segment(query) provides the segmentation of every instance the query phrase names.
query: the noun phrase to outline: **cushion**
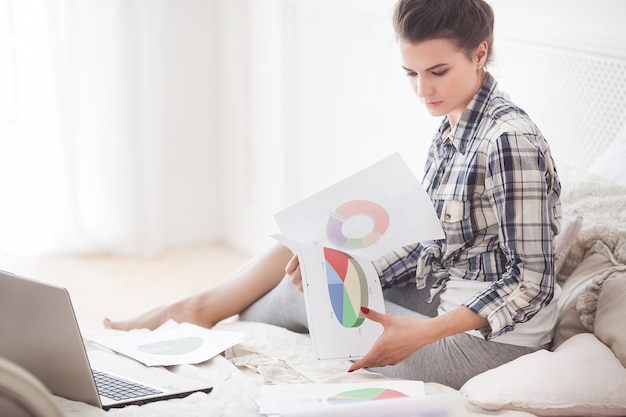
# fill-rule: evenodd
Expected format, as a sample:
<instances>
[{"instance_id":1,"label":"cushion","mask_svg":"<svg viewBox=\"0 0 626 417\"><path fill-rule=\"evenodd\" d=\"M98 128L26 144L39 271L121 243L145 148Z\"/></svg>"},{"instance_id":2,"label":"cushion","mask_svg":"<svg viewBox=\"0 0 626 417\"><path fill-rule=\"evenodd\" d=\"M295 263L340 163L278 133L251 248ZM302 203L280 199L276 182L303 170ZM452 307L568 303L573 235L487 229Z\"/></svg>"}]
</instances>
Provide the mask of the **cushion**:
<instances>
[{"instance_id":1,"label":"cushion","mask_svg":"<svg viewBox=\"0 0 626 417\"><path fill-rule=\"evenodd\" d=\"M581 313L581 322L589 329L593 331L596 336L610 348L625 368L626 366L626 333L624 329L624 318L626 318L626 274L626 265L616 265L605 273L594 278L585 291L579 298L577 308Z\"/></svg>"},{"instance_id":2,"label":"cushion","mask_svg":"<svg viewBox=\"0 0 626 417\"><path fill-rule=\"evenodd\" d=\"M0 415L5 416L40 417L44 416L49 417L63 417L63 414L57 404L55 399L41 381L24 368L4 358L0 357Z\"/></svg>"},{"instance_id":3,"label":"cushion","mask_svg":"<svg viewBox=\"0 0 626 417\"><path fill-rule=\"evenodd\" d=\"M461 389L462 393L470 403L487 410L501 410L505 409L530 412L538 416L626 416L626 369L622 366L610 349L591 333L581 333L570 338L554 351L542 350L523 356L513 361L478 375L467 381Z\"/></svg>"},{"instance_id":4,"label":"cushion","mask_svg":"<svg viewBox=\"0 0 626 417\"><path fill-rule=\"evenodd\" d=\"M604 152L597 157L589 167L589 172L602 178L624 185L626 185L626 164L623 163L626 159L626 127L617 136L604 151Z\"/></svg>"},{"instance_id":5,"label":"cushion","mask_svg":"<svg viewBox=\"0 0 626 417\"><path fill-rule=\"evenodd\" d=\"M556 348L566 340L576 334L581 333L592 332L592 330L585 327L580 319L581 313L576 308L579 296L583 294L588 284L597 276L605 273L615 266L615 261L609 248L603 243L598 241L587 251L583 260L569 276L562 286L562 292L558 304L559 317L553 341L553 348Z\"/></svg>"},{"instance_id":6,"label":"cushion","mask_svg":"<svg viewBox=\"0 0 626 417\"><path fill-rule=\"evenodd\" d=\"M576 213L563 212L560 232L555 239L555 250L556 254L555 269L555 275L557 279L566 259L575 240L574 240L582 225L582 217Z\"/></svg>"}]
</instances>

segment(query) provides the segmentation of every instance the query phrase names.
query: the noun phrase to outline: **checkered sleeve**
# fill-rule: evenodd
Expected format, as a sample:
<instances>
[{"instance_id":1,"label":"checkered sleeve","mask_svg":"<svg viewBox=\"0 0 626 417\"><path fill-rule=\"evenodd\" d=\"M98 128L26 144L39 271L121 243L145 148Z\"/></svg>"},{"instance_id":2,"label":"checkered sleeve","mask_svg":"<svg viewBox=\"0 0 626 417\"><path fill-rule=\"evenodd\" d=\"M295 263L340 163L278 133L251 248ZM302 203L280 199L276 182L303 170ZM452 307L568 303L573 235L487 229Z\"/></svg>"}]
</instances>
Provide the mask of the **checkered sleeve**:
<instances>
[{"instance_id":1,"label":"checkered sleeve","mask_svg":"<svg viewBox=\"0 0 626 417\"><path fill-rule=\"evenodd\" d=\"M515 324L527 321L552 300L555 286L553 271L554 254L552 221L553 215L550 201L551 185L545 164L549 164L536 136L514 132L503 134L491 143L488 150L488 163L485 182L486 192L498 218L500 247L506 259L506 270L501 279L493 283L484 291L471 298L464 305L489 320L489 328L484 331L486 338L491 339L514 328Z\"/></svg>"},{"instance_id":2,"label":"checkered sleeve","mask_svg":"<svg viewBox=\"0 0 626 417\"><path fill-rule=\"evenodd\" d=\"M419 288L423 288L425 284L425 278L430 272L432 259L440 256L440 246L435 241L431 242L423 242L418 244L406 246L400 249L389 253L372 262L380 278L381 285L383 289L395 286L403 286L410 282L415 283Z\"/></svg>"},{"instance_id":3,"label":"checkered sleeve","mask_svg":"<svg viewBox=\"0 0 626 417\"><path fill-rule=\"evenodd\" d=\"M381 285L383 288L388 288L398 284L403 285L411 281L415 276L415 272L420 252L420 244L414 244L397 249L381 257L373 262L380 278Z\"/></svg>"}]
</instances>

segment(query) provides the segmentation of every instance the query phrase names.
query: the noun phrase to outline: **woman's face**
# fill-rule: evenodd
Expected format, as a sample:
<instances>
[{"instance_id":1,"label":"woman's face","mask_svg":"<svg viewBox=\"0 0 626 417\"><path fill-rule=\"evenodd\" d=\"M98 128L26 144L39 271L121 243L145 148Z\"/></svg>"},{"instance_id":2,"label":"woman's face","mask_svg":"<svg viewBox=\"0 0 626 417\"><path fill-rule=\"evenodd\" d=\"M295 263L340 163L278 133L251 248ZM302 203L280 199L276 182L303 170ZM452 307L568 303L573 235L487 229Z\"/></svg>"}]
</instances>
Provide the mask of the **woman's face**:
<instances>
[{"instance_id":1,"label":"woman's face","mask_svg":"<svg viewBox=\"0 0 626 417\"><path fill-rule=\"evenodd\" d=\"M460 50L448 39L434 39L417 43L412 43L402 40L400 42L402 65L406 72L413 90L425 105L431 115L436 116L448 115L451 126L455 126L463 112L482 84L484 79L483 67L487 56L487 44L483 43L476 48L470 59L464 52Z\"/></svg>"}]
</instances>

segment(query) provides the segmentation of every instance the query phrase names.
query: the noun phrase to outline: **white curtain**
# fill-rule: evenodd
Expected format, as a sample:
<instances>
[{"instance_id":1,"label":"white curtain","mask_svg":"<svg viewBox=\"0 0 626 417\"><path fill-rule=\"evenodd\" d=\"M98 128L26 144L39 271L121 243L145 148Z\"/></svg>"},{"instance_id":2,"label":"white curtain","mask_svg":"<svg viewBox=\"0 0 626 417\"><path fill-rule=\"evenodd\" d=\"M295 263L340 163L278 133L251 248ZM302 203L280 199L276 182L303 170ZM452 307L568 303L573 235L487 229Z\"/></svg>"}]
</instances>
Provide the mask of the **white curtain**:
<instances>
[{"instance_id":1,"label":"white curtain","mask_svg":"<svg viewBox=\"0 0 626 417\"><path fill-rule=\"evenodd\" d=\"M0 0L0 54L2 95L0 121L0 251L13 254L36 254L54 252L81 252L154 253L165 246L194 243L213 239L218 233L218 203L214 197L218 186L215 168L219 161L214 133L216 118L213 36L214 16L212 3L201 0L168 1L164 0Z\"/></svg>"}]
</instances>

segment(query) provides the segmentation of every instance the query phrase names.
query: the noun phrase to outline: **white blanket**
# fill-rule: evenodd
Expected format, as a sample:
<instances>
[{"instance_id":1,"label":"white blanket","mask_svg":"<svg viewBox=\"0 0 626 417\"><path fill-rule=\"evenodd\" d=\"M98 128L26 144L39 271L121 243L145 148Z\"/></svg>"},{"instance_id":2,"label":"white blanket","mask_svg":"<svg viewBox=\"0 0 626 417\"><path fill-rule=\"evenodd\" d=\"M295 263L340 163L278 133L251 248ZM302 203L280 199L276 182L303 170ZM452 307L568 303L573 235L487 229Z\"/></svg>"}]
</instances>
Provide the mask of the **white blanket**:
<instances>
[{"instance_id":1,"label":"white blanket","mask_svg":"<svg viewBox=\"0 0 626 417\"><path fill-rule=\"evenodd\" d=\"M228 350L224 355L195 366L189 365L170 367L171 371L212 382L215 386L210 394L197 393L185 398L157 402L139 406L131 406L120 409L112 409L106 412L95 407L57 397L56 398L66 416L95 417L101 416L148 417L174 416L241 417L260 416L255 400L259 397L261 384L283 384L316 382L333 383L363 382L387 378L382 375L363 370L348 374L349 361L318 361L314 356L310 340L308 335L294 333L278 327L259 323L232 321L218 324L217 329L242 332L248 335L241 343ZM510 411L497 413L481 411L468 405L468 416L492 415L510 417L532 416L530 414ZM425 386L427 394L450 394L461 395L456 391L440 384L428 383ZM92 344L88 348L98 348Z\"/></svg>"},{"instance_id":2,"label":"white blanket","mask_svg":"<svg viewBox=\"0 0 626 417\"><path fill-rule=\"evenodd\" d=\"M626 263L626 186L611 182L574 168L566 168L561 175L563 188L562 197L563 210L580 214L583 218L582 225L563 267L562 274L568 276L582 260L586 251L598 240L606 244L620 262Z\"/></svg>"}]
</instances>

